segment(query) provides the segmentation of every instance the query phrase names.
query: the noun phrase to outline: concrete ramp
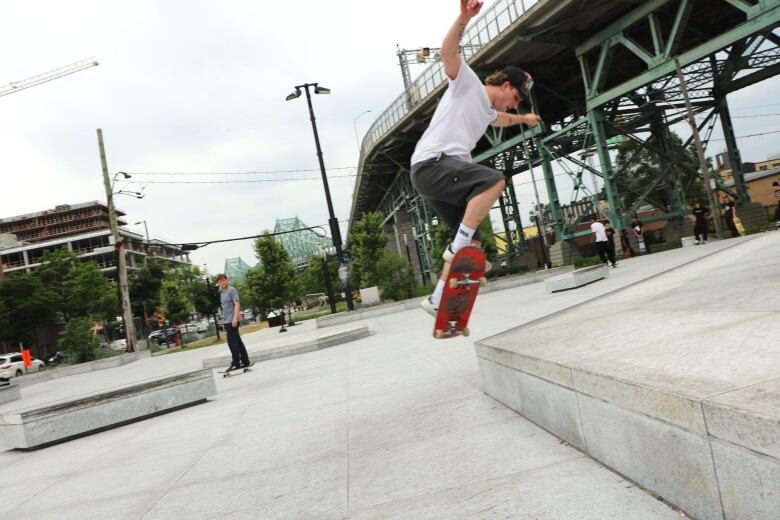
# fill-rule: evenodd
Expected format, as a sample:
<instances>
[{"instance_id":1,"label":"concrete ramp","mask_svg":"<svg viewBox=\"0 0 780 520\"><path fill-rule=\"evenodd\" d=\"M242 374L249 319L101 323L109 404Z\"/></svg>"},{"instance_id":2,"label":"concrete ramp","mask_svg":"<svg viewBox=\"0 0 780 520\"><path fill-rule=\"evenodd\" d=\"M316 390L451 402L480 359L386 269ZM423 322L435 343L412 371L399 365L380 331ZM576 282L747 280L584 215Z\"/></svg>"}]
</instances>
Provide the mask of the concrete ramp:
<instances>
[{"instance_id":1,"label":"concrete ramp","mask_svg":"<svg viewBox=\"0 0 780 520\"><path fill-rule=\"evenodd\" d=\"M476 345L484 391L491 396L620 473L700 519L775 520L780 517L780 350L777 346L780 335L780 262L780 233L747 242L665 274L546 318L486 339Z\"/></svg>"}]
</instances>

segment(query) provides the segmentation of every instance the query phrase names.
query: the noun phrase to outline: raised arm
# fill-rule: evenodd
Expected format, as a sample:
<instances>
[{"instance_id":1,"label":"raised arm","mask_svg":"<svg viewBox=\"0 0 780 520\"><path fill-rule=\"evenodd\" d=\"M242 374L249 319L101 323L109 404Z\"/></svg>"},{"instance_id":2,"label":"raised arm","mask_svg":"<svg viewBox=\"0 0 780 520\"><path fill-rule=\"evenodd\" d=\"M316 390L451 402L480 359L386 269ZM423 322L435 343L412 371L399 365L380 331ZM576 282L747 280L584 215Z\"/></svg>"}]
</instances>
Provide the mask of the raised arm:
<instances>
[{"instance_id":1,"label":"raised arm","mask_svg":"<svg viewBox=\"0 0 780 520\"><path fill-rule=\"evenodd\" d=\"M458 75L461 63L461 58L459 54L461 39L470 20L478 14L483 4L481 0L460 0L460 14L446 35L443 41L441 51L441 56L444 66L445 72L449 78L454 80Z\"/></svg>"}]
</instances>

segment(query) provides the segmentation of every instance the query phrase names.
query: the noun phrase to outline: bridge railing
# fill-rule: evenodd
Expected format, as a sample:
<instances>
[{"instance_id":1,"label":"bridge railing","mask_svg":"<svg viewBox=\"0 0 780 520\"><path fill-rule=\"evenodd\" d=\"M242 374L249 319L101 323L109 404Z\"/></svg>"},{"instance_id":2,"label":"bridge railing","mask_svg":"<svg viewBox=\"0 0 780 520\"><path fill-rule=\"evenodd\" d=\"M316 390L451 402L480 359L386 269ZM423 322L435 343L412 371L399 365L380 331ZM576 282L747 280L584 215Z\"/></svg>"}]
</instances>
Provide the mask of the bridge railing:
<instances>
[{"instance_id":1,"label":"bridge railing","mask_svg":"<svg viewBox=\"0 0 780 520\"><path fill-rule=\"evenodd\" d=\"M421 75L375 120L364 137L361 146L361 157L389 132L400 120L439 86L447 80L441 62L435 62L425 69ZM467 29L461 42L465 59L468 60L484 46L497 37L539 0L498 0L477 18Z\"/></svg>"}]
</instances>

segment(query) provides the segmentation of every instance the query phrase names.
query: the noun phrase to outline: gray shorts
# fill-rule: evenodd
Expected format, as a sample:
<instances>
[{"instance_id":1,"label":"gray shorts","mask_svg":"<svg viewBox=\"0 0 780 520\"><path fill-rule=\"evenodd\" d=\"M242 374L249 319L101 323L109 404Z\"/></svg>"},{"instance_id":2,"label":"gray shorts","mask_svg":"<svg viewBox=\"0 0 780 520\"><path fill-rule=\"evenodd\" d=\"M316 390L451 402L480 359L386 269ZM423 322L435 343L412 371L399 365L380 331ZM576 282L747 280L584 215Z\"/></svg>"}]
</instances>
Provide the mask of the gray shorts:
<instances>
[{"instance_id":1,"label":"gray shorts","mask_svg":"<svg viewBox=\"0 0 780 520\"><path fill-rule=\"evenodd\" d=\"M434 158L414 164L411 169L410 179L415 189L426 199L436 212L439 218L454 232L458 229L465 213L466 206L471 199L490 188L505 178L501 173L488 167L478 164L466 162L443 154L440 158ZM479 230L474 234L474 240L479 240Z\"/></svg>"}]
</instances>

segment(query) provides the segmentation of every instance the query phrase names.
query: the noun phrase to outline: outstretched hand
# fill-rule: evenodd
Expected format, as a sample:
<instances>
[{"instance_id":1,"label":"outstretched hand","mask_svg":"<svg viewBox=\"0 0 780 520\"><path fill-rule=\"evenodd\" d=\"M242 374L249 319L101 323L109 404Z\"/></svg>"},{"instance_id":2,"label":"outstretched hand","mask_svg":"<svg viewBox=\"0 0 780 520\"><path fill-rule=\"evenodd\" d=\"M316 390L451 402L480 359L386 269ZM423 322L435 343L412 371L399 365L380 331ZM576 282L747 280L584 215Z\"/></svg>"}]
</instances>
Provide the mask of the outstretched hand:
<instances>
[{"instance_id":1,"label":"outstretched hand","mask_svg":"<svg viewBox=\"0 0 780 520\"><path fill-rule=\"evenodd\" d=\"M461 16L470 19L477 15L481 9L483 5L483 0L461 0Z\"/></svg>"},{"instance_id":2,"label":"outstretched hand","mask_svg":"<svg viewBox=\"0 0 780 520\"><path fill-rule=\"evenodd\" d=\"M533 113L528 113L523 115L523 116L525 120L523 121L526 125L530 126L534 126L542 121L542 117L537 114Z\"/></svg>"}]
</instances>

